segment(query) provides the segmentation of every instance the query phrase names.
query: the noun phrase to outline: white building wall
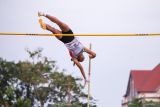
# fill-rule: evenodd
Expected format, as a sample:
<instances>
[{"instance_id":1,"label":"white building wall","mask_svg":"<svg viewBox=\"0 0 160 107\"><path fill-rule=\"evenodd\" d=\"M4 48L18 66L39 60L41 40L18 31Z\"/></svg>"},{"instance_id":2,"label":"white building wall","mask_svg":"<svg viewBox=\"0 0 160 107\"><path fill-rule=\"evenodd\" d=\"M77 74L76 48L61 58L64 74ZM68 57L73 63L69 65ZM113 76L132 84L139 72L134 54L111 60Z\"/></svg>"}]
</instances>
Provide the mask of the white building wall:
<instances>
[{"instance_id":1,"label":"white building wall","mask_svg":"<svg viewBox=\"0 0 160 107\"><path fill-rule=\"evenodd\" d=\"M160 91L159 89L156 93L152 93L148 92L135 94L137 96L132 96L132 98L135 97L133 98L143 99L143 101L147 101L160 102ZM127 96L129 97L124 97L122 101L122 107L128 107L128 104L130 101L131 96Z\"/></svg>"},{"instance_id":2,"label":"white building wall","mask_svg":"<svg viewBox=\"0 0 160 107\"><path fill-rule=\"evenodd\" d=\"M144 93L139 93L138 98L141 98L145 100L145 101L149 101L160 102L160 94L158 92L154 93L148 93L150 92L146 93L148 92Z\"/></svg>"}]
</instances>

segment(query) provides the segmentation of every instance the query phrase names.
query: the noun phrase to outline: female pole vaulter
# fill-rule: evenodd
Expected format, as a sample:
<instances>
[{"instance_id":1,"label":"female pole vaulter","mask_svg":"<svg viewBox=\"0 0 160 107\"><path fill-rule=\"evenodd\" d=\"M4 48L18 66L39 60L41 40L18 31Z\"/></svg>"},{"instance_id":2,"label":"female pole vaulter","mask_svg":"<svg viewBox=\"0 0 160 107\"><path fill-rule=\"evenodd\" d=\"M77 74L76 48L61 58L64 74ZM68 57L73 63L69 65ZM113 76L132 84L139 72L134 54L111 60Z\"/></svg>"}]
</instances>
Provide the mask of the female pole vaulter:
<instances>
[{"instance_id":1,"label":"female pole vaulter","mask_svg":"<svg viewBox=\"0 0 160 107\"><path fill-rule=\"evenodd\" d=\"M51 21L55 23L59 26L61 30L59 30L51 26L50 25L43 22L41 18L39 21L39 22L41 26L42 29L47 30L53 33L54 34L72 34L69 36L56 36L57 39L64 43L64 44L67 48L69 51L71 58L71 59L76 65L80 70L83 77L85 81L86 84L87 80L84 72L84 70L81 64L79 63L82 62L83 62L85 58L83 54L83 52L84 52L88 53L90 58L94 58L96 57L96 53L92 51L84 46L83 45L74 35L71 29L68 25L64 23L55 17L48 14L42 13L43 12L38 12L38 16L40 17L42 16L47 18ZM73 36L71 35L73 34Z\"/></svg>"}]
</instances>

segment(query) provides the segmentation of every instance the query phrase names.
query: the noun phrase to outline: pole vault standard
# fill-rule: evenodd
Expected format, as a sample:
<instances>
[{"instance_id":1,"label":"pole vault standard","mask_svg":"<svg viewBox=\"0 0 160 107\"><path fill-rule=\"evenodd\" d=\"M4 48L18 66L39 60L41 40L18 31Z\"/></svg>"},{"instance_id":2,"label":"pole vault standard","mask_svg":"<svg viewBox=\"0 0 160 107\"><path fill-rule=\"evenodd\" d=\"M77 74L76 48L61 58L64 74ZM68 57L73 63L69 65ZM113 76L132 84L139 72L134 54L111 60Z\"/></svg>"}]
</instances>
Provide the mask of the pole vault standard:
<instances>
[{"instance_id":1,"label":"pole vault standard","mask_svg":"<svg viewBox=\"0 0 160 107\"><path fill-rule=\"evenodd\" d=\"M90 105L90 95L91 97L90 88L90 80L91 68L91 58L89 56L89 62L88 75L88 99L87 97L88 100L87 107L91 106ZM90 42L90 47L89 47L91 51L91 49L92 48L91 45L92 47L91 43Z\"/></svg>"},{"instance_id":2,"label":"pole vault standard","mask_svg":"<svg viewBox=\"0 0 160 107\"><path fill-rule=\"evenodd\" d=\"M33 33L26 33L12 32L0 32L0 36L10 35L11 37L11 35L20 36L74 36L72 35L77 36L160 36L160 33L151 33L137 34L47 34Z\"/></svg>"}]
</instances>

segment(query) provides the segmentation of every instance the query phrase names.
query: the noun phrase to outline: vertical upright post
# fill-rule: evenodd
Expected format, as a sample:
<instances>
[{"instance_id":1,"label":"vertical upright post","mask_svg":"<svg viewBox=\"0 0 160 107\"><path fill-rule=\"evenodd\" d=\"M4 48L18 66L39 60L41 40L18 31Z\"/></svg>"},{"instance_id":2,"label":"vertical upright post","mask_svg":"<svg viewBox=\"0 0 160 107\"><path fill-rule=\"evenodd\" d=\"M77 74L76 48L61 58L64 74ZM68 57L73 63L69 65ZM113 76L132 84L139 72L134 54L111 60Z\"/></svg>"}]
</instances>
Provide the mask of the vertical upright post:
<instances>
[{"instance_id":1,"label":"vertical upright post","mask_svg":"<svg viewBox=\"0 0 160 107\"><path fill-rule=\"evenodd\" d=\"M90 79L91 67L91 58L89 56L89 62L88 75L88 102L87 107L91 106L90 105ZM91 48L91 42L89 47L91 51L92 46Z\"/></svg>"}]
</instances>

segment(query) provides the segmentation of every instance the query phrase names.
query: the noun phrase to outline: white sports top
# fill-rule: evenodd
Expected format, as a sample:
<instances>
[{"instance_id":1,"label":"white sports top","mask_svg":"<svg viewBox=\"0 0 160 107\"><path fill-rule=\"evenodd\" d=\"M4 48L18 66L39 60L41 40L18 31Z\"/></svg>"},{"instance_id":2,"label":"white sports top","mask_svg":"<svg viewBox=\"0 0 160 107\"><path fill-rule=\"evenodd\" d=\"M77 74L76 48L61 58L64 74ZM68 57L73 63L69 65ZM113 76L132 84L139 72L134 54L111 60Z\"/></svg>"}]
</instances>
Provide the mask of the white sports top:
<instances>
[{"instance_id":1,"label":"white sports top","mask_svg":"<svg viewBox=\"0 0 160 107\"><path fill-rule=\"evenodd\" d=\"M83 51L84 47L80 41L77 41L79 40L75 37L71 42L67 43L65 43L65 45L68 49L70 53L71 57L73 57L77 58Z\"/></svg>"}]
</instances>

